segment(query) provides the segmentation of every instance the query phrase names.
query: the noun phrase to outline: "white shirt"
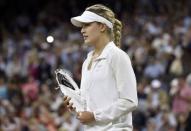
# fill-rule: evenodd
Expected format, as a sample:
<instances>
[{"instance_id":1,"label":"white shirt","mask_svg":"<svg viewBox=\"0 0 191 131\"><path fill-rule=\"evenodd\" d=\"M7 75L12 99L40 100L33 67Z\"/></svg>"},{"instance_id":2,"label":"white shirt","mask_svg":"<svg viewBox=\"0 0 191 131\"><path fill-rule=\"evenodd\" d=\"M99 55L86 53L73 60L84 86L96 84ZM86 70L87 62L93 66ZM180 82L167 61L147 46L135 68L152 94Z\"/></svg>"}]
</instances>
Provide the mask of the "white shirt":
<instances>
[{"instance_id":1,"label":"white shirt","mask_svg":"<svg viewBox=\"0 0 191 131\"><path fill-rule=\"evenodd\" d=\"M82 69L81 92L82 99L86 106L86 110L94 113L95 120L97 121L85 126L86 131L132 131L132 112L137 106L138 102L137 97L136 80L134 72L129 58L127 54L116 46L113 42L109 42L105 47L102 52L100 56L93 61L92 65L90 70L88 70L88 66L90 62L92 57L93 51L89 52L87 59L84 61Z\"/></svg>"}]
</instances>

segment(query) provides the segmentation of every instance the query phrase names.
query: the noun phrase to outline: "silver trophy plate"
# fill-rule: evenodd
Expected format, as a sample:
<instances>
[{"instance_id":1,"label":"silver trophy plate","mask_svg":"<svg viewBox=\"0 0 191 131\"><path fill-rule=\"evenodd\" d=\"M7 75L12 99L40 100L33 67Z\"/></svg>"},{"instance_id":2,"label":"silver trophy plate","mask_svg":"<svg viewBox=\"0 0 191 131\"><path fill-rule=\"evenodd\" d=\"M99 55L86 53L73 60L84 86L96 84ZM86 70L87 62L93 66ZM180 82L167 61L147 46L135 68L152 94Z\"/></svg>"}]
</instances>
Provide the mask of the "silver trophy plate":
<instances>
[{"instance_id":1,"label":"silver trophy plate","mask_svg":"<svg viewBox=\"0 0 191 131\"><path fill-rule=\"evenodd\" d=\"M57 69L55 70L56 78L57 82L59 87L60 88L62 93L66 96L67 96L71 98L71 99L70 103L71 102L73 103L73 107L77 108L76 109L76 111L84 111L84 106L82 105L84 105L81 99L80 94L80 90L78 86L71 76L71 75L68 74L70 73L63 69Z\"/></svg>"}]
</instances>

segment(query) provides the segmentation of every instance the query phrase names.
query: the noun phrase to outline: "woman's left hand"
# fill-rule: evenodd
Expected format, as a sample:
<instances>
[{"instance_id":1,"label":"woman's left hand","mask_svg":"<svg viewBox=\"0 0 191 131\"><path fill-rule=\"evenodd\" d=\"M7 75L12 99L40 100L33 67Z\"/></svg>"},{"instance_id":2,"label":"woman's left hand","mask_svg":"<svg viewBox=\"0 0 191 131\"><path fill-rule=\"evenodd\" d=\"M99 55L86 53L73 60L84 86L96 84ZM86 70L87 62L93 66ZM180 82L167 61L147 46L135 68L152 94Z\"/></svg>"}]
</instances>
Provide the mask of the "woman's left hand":
<instances>
[{"instance_id":1,"label":"woman's left hand","mask_svg":"<svg viewBox=\"0 0 191 131\"><path fill-rule=\"evenodd\" d=\"M94 114L91 112L85 111L81 111L83 112L78 112L77 115L77 119L79 119L82 124L88 124L95 121Z\"/></svg>"}]
</instances>

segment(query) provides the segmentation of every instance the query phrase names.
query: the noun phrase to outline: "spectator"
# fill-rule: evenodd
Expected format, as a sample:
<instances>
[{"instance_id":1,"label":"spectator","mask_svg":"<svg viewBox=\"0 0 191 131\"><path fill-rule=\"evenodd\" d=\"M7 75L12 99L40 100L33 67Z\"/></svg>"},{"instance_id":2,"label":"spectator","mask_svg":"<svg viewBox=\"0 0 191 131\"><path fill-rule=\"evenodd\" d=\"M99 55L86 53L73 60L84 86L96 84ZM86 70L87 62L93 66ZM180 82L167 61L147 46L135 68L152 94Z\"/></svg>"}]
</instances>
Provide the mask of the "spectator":
<instances>
[{"instance_id":1,"label":"spectator","mask_svg":"<svg viewBox=\"0 0 191 131\"><path fill-rule=\"evenodd\" d=\"M0 76L0 99L8 99L8 95L7 86L5 83L5 80L3 76Z\"/></svg>"},{"instance_id":2,"label":"spectator","mask_svg":"<svg viewBox=\"0 0 191 131\"><path fill-rule=\"evenodd\" d=\"M181 113L187 113L189 110L190 103L191 101L189 96L191 96L191 89L186 82L185 77L186 76L181 76L178 80L178 89L174 97L173 102L173 106L172 108L174 113L178 114Z\"/></svg>"}]
</instances>

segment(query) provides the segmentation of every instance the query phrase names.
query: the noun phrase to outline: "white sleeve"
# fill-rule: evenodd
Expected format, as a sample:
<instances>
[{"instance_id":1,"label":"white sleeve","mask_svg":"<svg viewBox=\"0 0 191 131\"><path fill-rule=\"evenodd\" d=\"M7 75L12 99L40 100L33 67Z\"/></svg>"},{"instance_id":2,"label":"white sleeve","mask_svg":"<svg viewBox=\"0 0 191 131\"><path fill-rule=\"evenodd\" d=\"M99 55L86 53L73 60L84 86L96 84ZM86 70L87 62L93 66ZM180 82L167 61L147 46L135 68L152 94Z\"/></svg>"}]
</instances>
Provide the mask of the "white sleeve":
<instances>
[{"instance_id":1,"label":"white sleeve","mask_svg":"<svg viewBox=\"0 0 191 131\"><path fill-rule=\"evenodd\" d=\"M94 116L96 121L104 122L108 122L120 117L121 116L124 114L131 112L135 109L137 105L131 101L125 99L121 99L119 98L118 100L107 108L106 109L93 112Z\"/></svg>"},{"instance_id":2,"label":"white sleeve","mask_svg":"<svg viewBox=\"0 0 191 131\"><path fill-rule=\"evenodd\" d=\"M86 66L87 58L83 63L81 73L81 77L80 90L80 95L81 99L80 97L81 101L82 106L83 104L84 110L86 110L86 98L85 100L86 95L85 91L83 87L84 83L84 71L86 67L85 64Z\"/></svg>"},{"instance_id":3,"label":"white sleeve","mask_svg":"<svg viewBox=\"0 0 191 131\"><path fill-rule=\"evenodd\" d=\"M129 58L127 54L119 50L119 52L113 54L111 61L111 67L113 71L113 75L114 74L117 86L117 90L119 95L119 97L116 102L106 108L105 109L93 112L94 114L95 119L98 121L111 121L123 115L124 114L131 112L136 108L138 104L137 95L137 88L135 75Z\"/></svg>"}]
</instances>

